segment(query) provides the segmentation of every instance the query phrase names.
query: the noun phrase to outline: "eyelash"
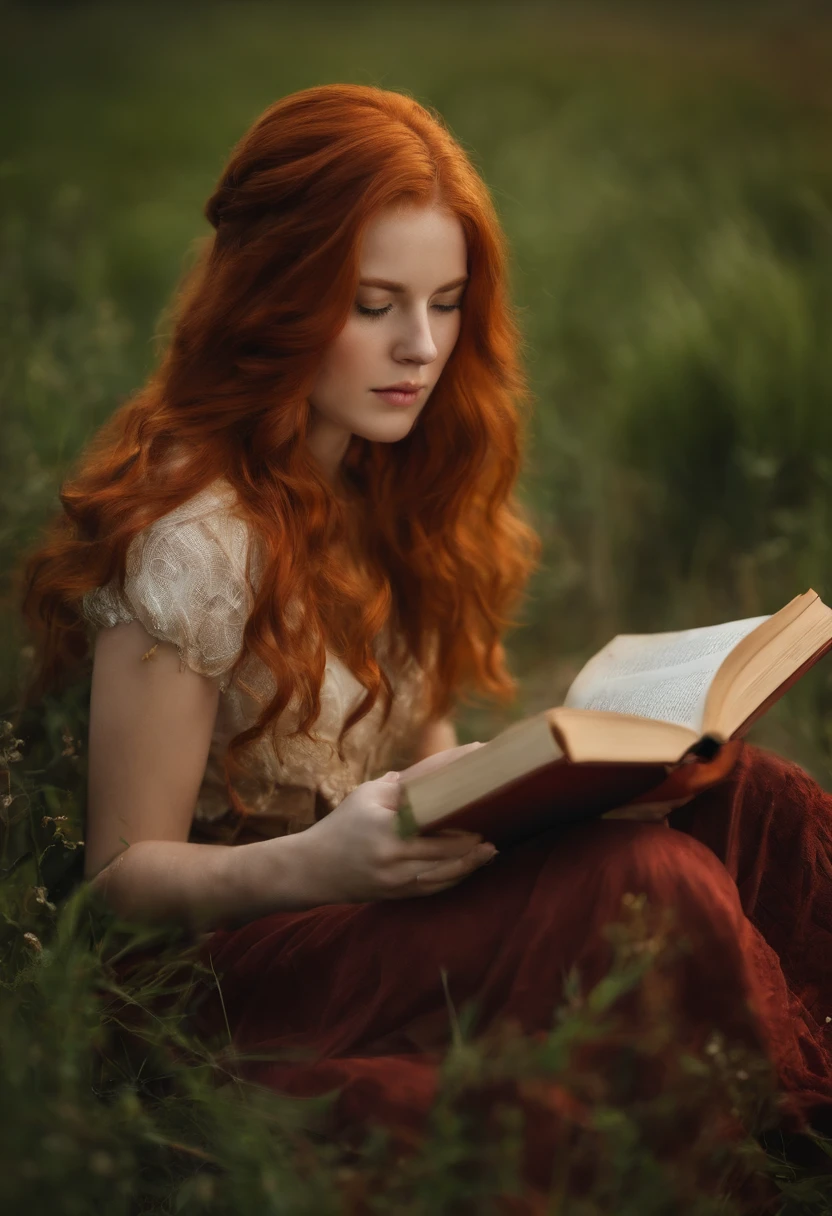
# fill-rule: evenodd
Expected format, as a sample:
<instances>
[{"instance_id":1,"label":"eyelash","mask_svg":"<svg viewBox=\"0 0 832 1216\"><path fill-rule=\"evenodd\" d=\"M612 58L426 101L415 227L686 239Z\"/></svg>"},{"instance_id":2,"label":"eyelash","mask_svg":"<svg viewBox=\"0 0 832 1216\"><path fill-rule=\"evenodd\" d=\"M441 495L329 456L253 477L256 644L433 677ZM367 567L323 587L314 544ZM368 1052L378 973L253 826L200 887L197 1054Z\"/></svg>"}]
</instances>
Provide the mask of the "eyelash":
<instances>
[{"instance_id":1,"label":"eyelash","mask_svg":"<svg viewBox=\"0 0 832 1216\"><path fill-rule=\"evenodd\" d=\"M364 306L356 305L360 315L374 318L378 318L389 313L393 305L389 304L382 309L370 309ZM453 311L461 309L461 303L450 305L434 305L433 307L444 313L449 313Z\"/></svg>"}]
</instances>

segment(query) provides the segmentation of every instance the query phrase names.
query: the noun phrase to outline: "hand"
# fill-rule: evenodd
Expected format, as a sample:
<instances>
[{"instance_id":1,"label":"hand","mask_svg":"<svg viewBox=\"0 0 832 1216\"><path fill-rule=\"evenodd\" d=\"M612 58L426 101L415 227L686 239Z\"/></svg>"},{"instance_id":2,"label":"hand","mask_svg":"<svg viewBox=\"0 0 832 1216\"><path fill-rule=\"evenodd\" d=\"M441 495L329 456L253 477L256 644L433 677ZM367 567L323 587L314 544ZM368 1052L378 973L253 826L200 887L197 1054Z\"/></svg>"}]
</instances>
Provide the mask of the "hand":
<instances>
[{"instance_id":1,"label":"hand","mask_svg":"<svg viewBox=\"0 0 832 1216\"><path fill-rule=\"evenodd\" d=\"M302 857L304 891L314 903L356 903L432 894L450 888L491 859L497 851L477 833L449 831L440 836L405 839L398 837L396 812L400 797L399 774L391 773L359 786L330 813L294 838ZM431 756L403 771L411 776L438 768L481 744L466 744Z\"/></svg>"}]
</instances>

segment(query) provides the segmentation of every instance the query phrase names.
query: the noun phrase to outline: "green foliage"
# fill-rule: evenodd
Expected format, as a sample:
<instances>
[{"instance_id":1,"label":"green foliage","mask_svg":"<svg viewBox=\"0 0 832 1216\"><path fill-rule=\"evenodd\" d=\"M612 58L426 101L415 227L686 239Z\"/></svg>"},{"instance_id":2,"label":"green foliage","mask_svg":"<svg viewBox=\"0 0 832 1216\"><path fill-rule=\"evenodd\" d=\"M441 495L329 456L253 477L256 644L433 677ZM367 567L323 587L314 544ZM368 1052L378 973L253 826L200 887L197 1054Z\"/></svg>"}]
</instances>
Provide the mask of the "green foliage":
<instances>
[{"instance_id":1,"label":"green foliage","mask_svg":"<svg viewBox=\"0 0 832 1216\"><path fill-rule=\"evenodd\" d=\"M773 58L749 19L741 32L722 13L692 37L654 19L549 17L533 5L428 6L409 16L378 5L284 7L244 5L52 6L46 23L21 6L4 12L0 252L0 718L0 801L3 889L0 901L0 1208L104 1216L139 1213L487 1213L519 1187L524 1100L559 1118L547 1195L527 1196L535 1212L572 1216L758 1212L766 1187L783 1215L832 1211L820 1141L811 1172L787 1163L770 1132L776 1100L764 1064L715 1039L699 1057L674 1052L671 931L636 899L622 911L612 973L588 994L572 975L550 1031L532 1039L507 1026L477 1035L475 1006L448 1011L452 1038L425 1141L402 1156L382 1127L352 1146L326 1137L328 1097L301 1104L242 1083L233 1051L190 1037L184 1010L199 973L187 940L114 921L82 883L87 681L21 716L17 693L30 661L8 572L55 508L60 481L95 428L141 381L154 361L152 331L194 238L207 230L199 215L233 140L276 97L321 80L354 79L408 90L439 109L485 174L511 241L515 293L537 402L522 490L546 549L509 654L522 694L509 715L472 706L460 721L462 740L486 737L511 718L556 703L585 657L617 631L677 628L771 611L810 584L829 599L828 539L832 522L832 179L828 169L829 85L818 56L831 34L794 27ZM757 737L832 780L832 678L823 664L757 728ZM643 1036L618 1039L617 1001L644 1000ZM156 961L120 979L116 963L145 949ZM635 1082L644 1068L656 1068L663 1084L646 1099Z\"/></svg>"}]
</instances>

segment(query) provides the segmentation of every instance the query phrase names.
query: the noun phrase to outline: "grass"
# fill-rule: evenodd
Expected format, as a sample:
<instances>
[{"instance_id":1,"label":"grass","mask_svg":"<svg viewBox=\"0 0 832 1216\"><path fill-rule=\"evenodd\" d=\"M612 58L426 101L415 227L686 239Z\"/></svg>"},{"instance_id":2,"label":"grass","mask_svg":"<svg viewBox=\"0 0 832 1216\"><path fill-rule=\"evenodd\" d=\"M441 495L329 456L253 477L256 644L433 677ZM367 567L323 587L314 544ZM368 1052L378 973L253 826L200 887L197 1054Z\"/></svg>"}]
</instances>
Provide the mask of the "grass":
<instances>
[{"instance_id":1,"label":"grass","mask_svg":"<svg viewBox=\"0 0 832 1216\"><path fill-rule=\"evenodd\" d=\"M217 1050L188 1040L181 1016L153 1017L161 977L154 971L119 987L110 956L147 941L138 928L115 923L81 887L87 687L83 682L21 720L15 707L28 657L7 572L54 508L61 478L93 430L142 379L154 360L154 326L193 239L206 230L200 212L232 143L275 97L319 81L353 80L406 89L441 111L489 181L507 232L536 405L521 491L546 545L521 624L507 641L521 696L508 712L474 702L461 707L460 739L486 738L512 718L556 702L585 658L617 631L684 627L771 611L811 584L828 600L832 517L832 180L827 153L832 93L823 65L832 30L765 7L680 10L675 22L654 8L562 8L557 19L540 5L423 7L408 16L383 6L178 5L6 6L0 65L6 104L0 107L0 318L0 717L11 721L0 766L4 883L0 929L1 1088L0 1199L10 1211L50 1206L65 1213L229 1212L483 1212L510 1183L518 1116L493 1096L547 1075L591 1112L568 1126L575 1174L552 1182L558 1214L756 1211L753 1190L765 1176L784 1213L832 1211L826 1184L757 1150L773 1098L755 1065L744 1140L728 1150L709 1133L707 1112L731 1110L726 1044L711 1057L668 1066L669 1107L643 1108L575 1048L582 1035L599 1034L616 983L652 984L664 961L632 972L634 942L650 940L647 909L625 910L617 978L595 1000L568 995L546 1043L457 1041L449 1055L429 1137L417 1156L397 1161L382 1137L356 1149L327 1140L324 1111L216 1082ZM755 728L754 739L798 760L832 789L832 675L823 663ZM661 1128L689 1129L685 1167L663 1164ZM556 1202L575 1182L582 1160L596 1163L596 1191ZM649 1053L674 1026L665 1009L631 1053ZM187 960L187 943L169 935L157 945L163 966Z\"/></svg>"}]
</instances>

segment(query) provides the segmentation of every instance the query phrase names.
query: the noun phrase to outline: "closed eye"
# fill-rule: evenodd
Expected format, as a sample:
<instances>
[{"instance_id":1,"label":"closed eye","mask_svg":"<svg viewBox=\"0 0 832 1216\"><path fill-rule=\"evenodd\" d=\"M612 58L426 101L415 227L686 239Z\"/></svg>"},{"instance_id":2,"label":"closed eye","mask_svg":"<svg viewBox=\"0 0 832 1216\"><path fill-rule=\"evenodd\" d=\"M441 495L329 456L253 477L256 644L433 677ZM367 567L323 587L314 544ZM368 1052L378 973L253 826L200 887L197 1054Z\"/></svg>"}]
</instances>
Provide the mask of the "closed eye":
<instances>
[{"instance_id":1,"label":"closed eye","mask_svg":"<svg viewBox=\"0 0 832 1216\"><path fill-rule=\"evenodd\" d=\"M359 314L367 317L378 318L388 313L392 308L392 303L380 309L373 309L360 305L356 305ZM449 305L436 304L431 306L443 313L449 313L461 308L461 303Z\"/></svg>"}]
</instances>

